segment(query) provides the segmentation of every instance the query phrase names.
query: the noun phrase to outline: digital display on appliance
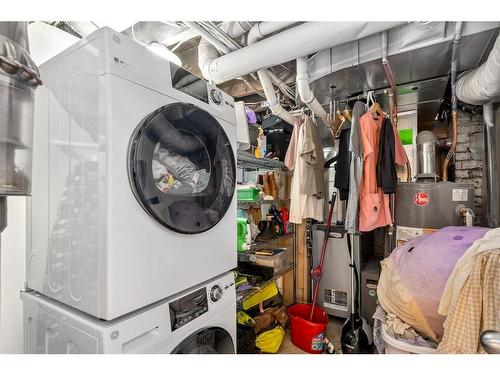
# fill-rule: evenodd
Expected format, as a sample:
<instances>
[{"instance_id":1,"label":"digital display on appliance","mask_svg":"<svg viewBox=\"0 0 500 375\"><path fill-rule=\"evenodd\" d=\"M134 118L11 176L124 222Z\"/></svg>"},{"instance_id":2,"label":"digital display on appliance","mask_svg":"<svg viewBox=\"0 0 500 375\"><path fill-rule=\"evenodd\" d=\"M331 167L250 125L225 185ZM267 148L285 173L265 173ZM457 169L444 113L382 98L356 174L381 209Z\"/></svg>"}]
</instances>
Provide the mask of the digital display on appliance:
<instances>
[{"instance_id":1,"label":"digital display on appliance","mask_svg":"<svg viewBox=\"0 0 500 375\"><path fill-rule=\"evenodd\" d=\"M208 104L209 102L209 95L206 81L196 76L184 69L174 64L170 64L170 68L172 80L172 87L191 96Z\"/></svg>"},{"instance_id":2,"label":"digital display on appliance","mask_svg":"<svg viewBox=\"0 0 500 375\"><path fill-rule=\"evenodd\" d=\"M192 321L208 311L208 304L206 288L202 288L170 303L169 304L171 326L172 332Z\"/></svg>"}]
</instances>

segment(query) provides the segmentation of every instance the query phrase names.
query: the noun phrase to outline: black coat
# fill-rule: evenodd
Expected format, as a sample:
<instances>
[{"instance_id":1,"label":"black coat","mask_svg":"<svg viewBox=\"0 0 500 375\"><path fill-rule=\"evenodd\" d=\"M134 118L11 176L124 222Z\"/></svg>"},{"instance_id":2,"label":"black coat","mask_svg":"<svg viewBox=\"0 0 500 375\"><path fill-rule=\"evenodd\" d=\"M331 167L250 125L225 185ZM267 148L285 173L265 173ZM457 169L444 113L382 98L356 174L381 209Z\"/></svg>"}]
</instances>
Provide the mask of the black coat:
<instances>
[{"instance_id":1,"label":"black coat","mask_svg":"<svg viewBox=\"0 0 500 375\"><path fill-rule=\"evenodd\" d=\"M395 161L395 142L394 131L390 119L386 117L383 122L380 134L380 141L379 148L376 171L377 177L377 185L382 188L383 192L386 194L390 194L395 193L397 181L397 177Z\"/></svg>"}]
</instances>

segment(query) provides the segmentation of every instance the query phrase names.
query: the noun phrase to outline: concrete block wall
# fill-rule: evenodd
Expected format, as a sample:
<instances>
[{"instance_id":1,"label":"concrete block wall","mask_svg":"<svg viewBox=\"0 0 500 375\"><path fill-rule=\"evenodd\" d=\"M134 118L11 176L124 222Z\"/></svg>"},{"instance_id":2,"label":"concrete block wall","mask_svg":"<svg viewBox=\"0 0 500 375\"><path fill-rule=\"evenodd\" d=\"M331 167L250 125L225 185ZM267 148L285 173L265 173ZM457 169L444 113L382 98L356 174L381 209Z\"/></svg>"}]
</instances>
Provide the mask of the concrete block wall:
<instances>
[{"instance_id":1,"label":"concrete block wall","mask_svg":"<svg viewBox=\"0 0 500 375\"><path fill-rule=\"evenodd\" d=\"M467 112L459 110L458 115L458 141L456 153L455 172L456 182L465 182L473 184L475 189L475 225L482 225L483 209L483 173L484 151L483 120L481 114L471 114Z\"/></svg>"}]
</instances>

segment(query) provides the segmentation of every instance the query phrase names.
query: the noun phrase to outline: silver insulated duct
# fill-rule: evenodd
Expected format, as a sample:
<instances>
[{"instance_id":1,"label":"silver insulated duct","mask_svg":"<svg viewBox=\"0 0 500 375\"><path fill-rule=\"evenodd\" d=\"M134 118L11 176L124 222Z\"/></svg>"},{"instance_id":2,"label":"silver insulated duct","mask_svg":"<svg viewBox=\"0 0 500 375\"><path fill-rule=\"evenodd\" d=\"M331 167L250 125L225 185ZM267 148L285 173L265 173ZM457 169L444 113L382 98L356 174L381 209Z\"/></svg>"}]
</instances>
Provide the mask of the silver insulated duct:
<instances>
[{"instance_id":1,"label":"silver insulated duct","mask_svg":"<svg viewBox=\"0 0 500 375\"><path fill-rule=\"evenodd\" d=\"M28 35L26 22L0 22L0 196L9 195L29 195L31 191L31 176L34 97L34 90L41 82L37 68L29 55Z\"/></svg>"},{"instance_id":2,"label":"silver insulated duct","mask_svg":"<svg viewBox=\"0 0 500 375\"><path fill-rule=\"evenodd\" d=\"M490 103L495 103L500 101L500 34L496 40L495 44L486 62L477 68L461 76L456 83L456 94L459 100L466 103L476 105L482 105Z\"/></svg>"}]
</instances>

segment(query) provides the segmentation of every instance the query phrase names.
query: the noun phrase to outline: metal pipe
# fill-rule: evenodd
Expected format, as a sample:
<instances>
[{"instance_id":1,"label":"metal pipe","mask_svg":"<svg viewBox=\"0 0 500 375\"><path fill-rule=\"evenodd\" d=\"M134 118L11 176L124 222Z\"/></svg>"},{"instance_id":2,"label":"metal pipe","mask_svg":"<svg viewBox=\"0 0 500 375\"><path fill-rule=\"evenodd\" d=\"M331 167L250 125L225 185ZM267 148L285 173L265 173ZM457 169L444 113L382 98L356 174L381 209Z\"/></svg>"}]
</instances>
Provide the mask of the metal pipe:
<instances>
[{"instance_id":1,"label":"metal pipe","mask_svg":"<svg viewBox=\"0 0 500 375\"><path fill-rule=\"evenodd\" d=\"M486 200L485 204L486 208L485 216L486 220L485 225L488 227L495 228L500 226L500 183L498 179L500 175L500 166L499 164L500 158L496 156L500 154L500 149L497 148L497 135L500 136L500 131L495 125L495 112L492 104L483 105L484 140L485 144L485 164L486 174L485 178L486 192Z\"/></svg>"},{"instance_id":2,"label":"metal pipe","mask_svg":"<svg viewBox=\"0 0 500 375\"><path fill-rule=\"evenodd\" d=\"M299 56L303 56L355 40L404 24L406 22L306 22L290 29L228 54L215 59L211 61L207 78L217 84L263 69L295 59Z\"/></svg>"},{"instance_id":3,"label":"metal pipe","mask_svg":"<svg viewBox=\"0 0 500 375\"><path fill-rule=\"evenodd\" d=\"M458 47L461 36L462 22L456 22L452 48L451 77L450 76L451 86L451 97L452 111L451 115L452 119L452 123L451 146L447 154L443 165L443 169L442 173L443 177L443 181L448 181L448 167L455 155L457 143L458 129L458 121L456 87L456 78L458 66Z\"/></svg>"},{"instance_id":4,"label":"metal pipe","mask_svg":"<svg viewBox=\"0 0 500 375\"><path fill-rule=\"evenodd\" d=\"M397 93L397 89L396 80L390 63L388 59L388 41L387 30L382 33L382 62L385 72L390 84L391 89L389 94L390 102L390 108L391 120L393 125L397 130L398 120ZM406 151L403 147L404 153L405 151L406 162L405 164L407 172L407 181L411 183L412 177L411 167Z\"/></svg>"}]
</instances>

